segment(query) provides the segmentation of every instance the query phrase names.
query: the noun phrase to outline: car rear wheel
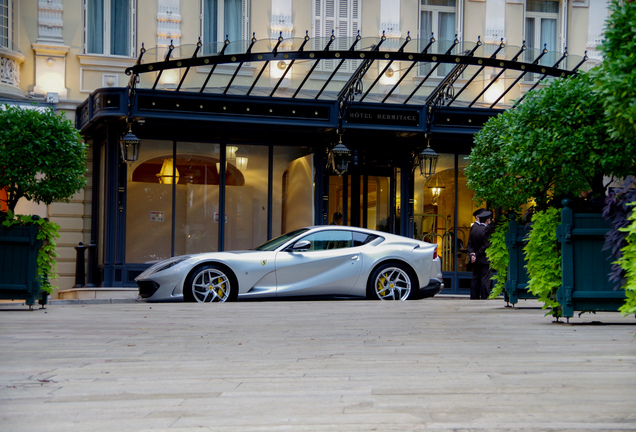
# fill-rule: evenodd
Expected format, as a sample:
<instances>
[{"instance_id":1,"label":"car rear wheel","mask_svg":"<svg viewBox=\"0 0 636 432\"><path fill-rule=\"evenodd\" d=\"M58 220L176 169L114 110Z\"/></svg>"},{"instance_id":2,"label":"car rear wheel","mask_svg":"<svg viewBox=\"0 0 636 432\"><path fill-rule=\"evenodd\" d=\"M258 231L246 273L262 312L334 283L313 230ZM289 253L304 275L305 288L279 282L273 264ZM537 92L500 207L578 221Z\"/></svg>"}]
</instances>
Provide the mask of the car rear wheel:
<instances>
[{"instance_id":1,"label":"car rear wheel","mask_svg":"<svg viewBox=\"0 0 636 432\"><path fill-rule=\"evenodd\" d=\"M403 266L399 264L393 263L379 267L372 273L367 290L367 297L371 299L390 300L406 300L411 296L412 286L414 279L410 275L409 271Z\"/></svg>"},{"instance_id":2,"label":"car rear wheel","mask_svg":"<svg viewBox=\"0 0 636 432\"><path fill-rule=\"evenodd\" d=\"M188 278L184 287L184 301L209 302L224 302L236 299L238 287L230 273L226 270L218 266L212 265L208 265L196 269Z\"/></svg>"}]
</instances>

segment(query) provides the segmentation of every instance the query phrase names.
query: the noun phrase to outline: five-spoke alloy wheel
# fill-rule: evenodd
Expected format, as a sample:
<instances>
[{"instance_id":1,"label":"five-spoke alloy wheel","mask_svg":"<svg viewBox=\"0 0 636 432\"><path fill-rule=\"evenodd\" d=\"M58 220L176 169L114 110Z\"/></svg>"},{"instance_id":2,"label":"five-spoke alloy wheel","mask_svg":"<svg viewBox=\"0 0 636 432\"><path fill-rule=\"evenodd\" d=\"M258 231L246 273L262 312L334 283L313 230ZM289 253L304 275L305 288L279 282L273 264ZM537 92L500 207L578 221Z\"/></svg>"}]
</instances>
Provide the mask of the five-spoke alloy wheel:
<instances>
[{"instance_id":1,"label":"five-spoke alloy wheel","mask_svg":"<svg viewBox=\"0 0 636 432\"><path fill-rule=\"evenodd\" d=\"M189 277L184 287L184 301L194 301L202 303L207 302L224 302L232 300L236 297L234 291L238 288L235 284L230 274L220 267L212 265L209 265L196 269Z\"/></svg>"},{"instance_id":2,"label":"five-spoke alloy wheel","mask_svg":"<svg viewBox=\"0 0 636 432\"><path fill-rule=\"evenodd\" d=\"M408 299L411 294L413 279L405 268L399 264L389 264L378 268L372 273L367 292L369 298L373 299L388 300L399 300L403 301Z\"/></svg>"}]
</instances>

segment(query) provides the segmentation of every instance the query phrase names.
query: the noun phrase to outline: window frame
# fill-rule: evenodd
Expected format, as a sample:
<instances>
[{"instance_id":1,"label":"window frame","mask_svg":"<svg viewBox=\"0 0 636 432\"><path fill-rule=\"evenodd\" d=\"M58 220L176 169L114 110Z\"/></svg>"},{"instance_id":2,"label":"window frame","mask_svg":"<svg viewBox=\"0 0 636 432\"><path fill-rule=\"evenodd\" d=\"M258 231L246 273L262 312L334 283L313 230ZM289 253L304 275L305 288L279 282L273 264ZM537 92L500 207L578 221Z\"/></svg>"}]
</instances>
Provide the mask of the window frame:
<instances>
[{"instance_id":1,"label":"window frame","mask_svg":"<svg viewBox=\"0 0 636 432\"><path fill-rule=\"evenodd\" d=\"M459 12L456 0L455 6L447 6L429 5L425 4L426 0L420 0L420 4L418 16L418 24L420 39L429 40L432 35L422 33L422 12L432 12L432 22L433 34L436 40L441 40L439 34L439 17L440 13L454 13L455 28L455 32L458 32L458 18Z\"/></svg>"},{"instance_id":2,"label":"window frame","mask_svg":"<svg viewBox=\"0 0 636 432\"><path fill-rule=\"evenodd\" d=\"M224 16L225 10L225 0L218 0L217 5L216 41L208 41L205 37L205 29L207 24L205 18L205 11L206 3L211 0L201 0L199 4L200 8L200 36L203 44L216 43L224 43L226 36ZM242 19L241 20L241 40L249 40L248 32L249 26L249 15L250 5L249 0L241 0ZM230 40L230 42L238 42L234 40Z\"/></svg>"},{"instance_id":3,"label":"window frame","mask_svg":"<svg viewBox=\"0 0 636 432\"><path fill-rule=\"evenodd\" d=\"M6 16L0 16L0 19L6 19L6 26L0 22L2 30L6 29L6 36L2 33L0 37L0 48L2 48L13 51L17 51L16 43L15 38L16 30L16 23L15 17L17 10L14 0L6 0L7 4L6 6L7 10ZM6 43L1 41L6 38Z\"/></svg>"},{"instance_id":4,"label":"window frame","mask_svg":"<svg viewBox=\"0 0 636 432\"><path fill-rule=\"evenodd\" d=\"M440 13L454 13L454 30L453 39L461 33L459 27L461 22L459 1L455 0L455 6L445 6L425 4L427 0L419 0L418 19L418 32L420 42L426 44L431 39L431 32L423 33L423 23L422 16L424 12L431 12L431 24L433 36L437 42L444 40L439 36L440 24ZM445 77L452 67L452 65L440 65L432 76L435 78L441 78ZM422 76L426 75L429 71L430 64L425 63L421 63L418 68L418 74Z\"/></svg>"},{"instance_id":5,"label":"window frame","mask_svg":"<svg viewBox=\"0 0 636 432\"><path fill-rule=\"evenodd\" d=\"M556 20L556 31L554 43L555 50L553 51L558 52L561 45L561 37L560 30L563 26L561 8L561 2L557 0L557 12L545 12L529 11L526 3L524 10L524 38L526 41L526 46L531 49L543 50L543 45L541 39L541 29L543 20ZM528 19L533 19L534 35L534 39L531 45L527 39L528 23Z\"/></svg>"},{"instance_id":6,"label":"window frame","mask_svg":"<svg viewBox=\"0 0 636 432\"><path fill-rule=\"evenodd\" d=\"M102 13L103 19L103 32L104 36L102 44L102 53L90 52L88 45L89 33L90 29L88 28L89 0L83 0L83 35L84 33L83 47L84 54L88 55L114 57L127 58L135 57L136 49L136 41L137 29L136 20L137 0L128 0L128 18L129 32L127 40L128 44L128 55L115 54L111 54L112 49L111 36L111 23L112 19L110 10L111 0L103 0L103 9Z\"/></svg>"}]
</instances>

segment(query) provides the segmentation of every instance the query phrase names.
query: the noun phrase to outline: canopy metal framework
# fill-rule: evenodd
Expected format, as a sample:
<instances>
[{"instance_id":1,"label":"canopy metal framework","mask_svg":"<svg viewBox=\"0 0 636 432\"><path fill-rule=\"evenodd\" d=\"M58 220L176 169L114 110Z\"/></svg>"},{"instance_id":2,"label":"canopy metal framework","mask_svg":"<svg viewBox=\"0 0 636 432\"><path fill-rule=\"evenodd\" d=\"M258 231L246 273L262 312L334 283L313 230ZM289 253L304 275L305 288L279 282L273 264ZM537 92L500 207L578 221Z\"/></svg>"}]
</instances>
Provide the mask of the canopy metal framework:
<instances>
[{"instance_id":1,"label":"canopy metal framework","mask_svg":"<svg viewBox=\"0 0 636 432\"><path fill-rule=\"evenodd\" d=\"M549 52L545 49L532 51L524 45L520 47L508 46L504 43L486 44L481 42L439 41L431 35L430 39L390 39L384 36L373 38L337 38L332 37L311 39L308 35L299 39L256 40L231 42L226 39L222 44L204 45L200 42L192 46L170 46L146 51L143 46L135 65L125 70L130 77L129 94L132 98L138 89L166 90L180 93L280 98L290 101L337 101L339 129L353 101L388 106L423 106L428 114L438 107L479 108L500 109L508 107L521 100L526 92L532 90L549 78L569 76L576 73L587 60L587 56L580 57Z\"/></svg>"}]
</instances>

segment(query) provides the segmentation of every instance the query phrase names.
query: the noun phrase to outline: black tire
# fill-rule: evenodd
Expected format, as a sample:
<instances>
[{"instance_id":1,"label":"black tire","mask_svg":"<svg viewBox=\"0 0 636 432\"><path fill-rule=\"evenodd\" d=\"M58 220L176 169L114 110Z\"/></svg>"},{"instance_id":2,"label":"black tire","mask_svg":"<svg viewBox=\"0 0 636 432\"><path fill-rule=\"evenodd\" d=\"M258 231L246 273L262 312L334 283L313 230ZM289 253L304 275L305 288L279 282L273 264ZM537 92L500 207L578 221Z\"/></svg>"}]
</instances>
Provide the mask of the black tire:
<instances>
[{"instance_id":1,"label":"black tire","mask_svg":"<svg viewBox=\"0 0 636 432\"><path fill-rule=\"evenodd\" d=\"M189 302L223 302L236 300L238 293L238 284L233 274L227 269L221 266L211 264L196 268L188 277L184 286L183 291L184 301Z\"/></svg>"},{"instance_id":2,"label":"black tire","mask_svg":"<svg viewBox=\"0 0 636 432\"><path fill-rule=\"evenodd\" d=\"M410 298L417 298L416 294L420 291L416 285L416 279L408 268L400 263L386 263L376 268L372 273L367 285L367 298L375 300L406 300Z\"/></svg>"}]
</instances>

